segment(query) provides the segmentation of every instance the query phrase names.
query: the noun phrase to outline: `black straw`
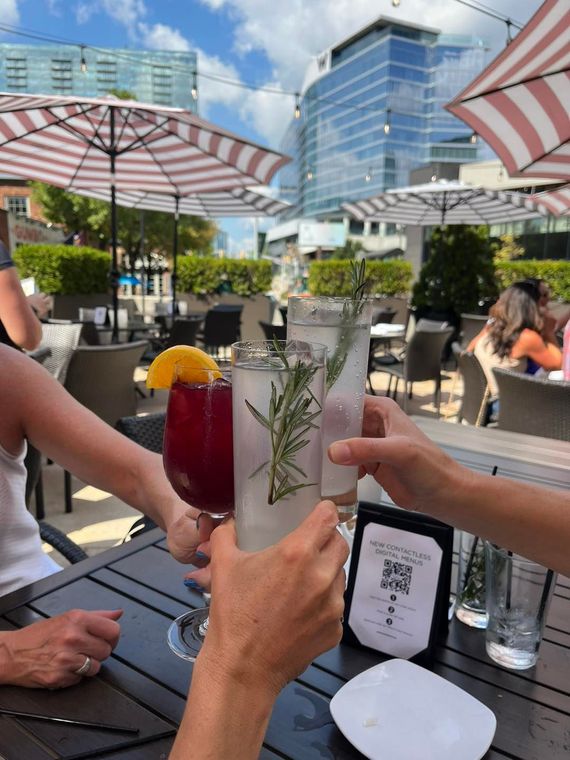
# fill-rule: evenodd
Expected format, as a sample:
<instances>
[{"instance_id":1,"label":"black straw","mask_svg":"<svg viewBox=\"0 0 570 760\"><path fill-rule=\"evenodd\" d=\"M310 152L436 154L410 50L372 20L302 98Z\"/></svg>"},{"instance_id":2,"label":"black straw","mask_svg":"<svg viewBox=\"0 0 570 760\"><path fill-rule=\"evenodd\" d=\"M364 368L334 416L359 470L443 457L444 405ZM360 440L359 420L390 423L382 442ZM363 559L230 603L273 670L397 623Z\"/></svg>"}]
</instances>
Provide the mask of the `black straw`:
<instances>
[{"instance_id":1,"label":"black straw","mask_svg":"<svg viewBox=\"0 0 570 760\"><path fill-rule=\"evenodd\" d=\"M539 605L538 620L542 621L548 599L550 594L551 588L554 578L554 573L552 570L548 569L546 576L545 583L541 598Z\"/></svg>"},{"instance_id":2,"label":"black straw","mask_svg":"<svg viewBox=\"0 0 570 760\"><path fill-rule=\"evenodd\" d=\"M479 540L479 536L475 536L473 542L465 573L464 578L464 591L467 584L471 574L475 556ZM493 468L491 475L496 476L499 468L495 465Z\"/></svg>"},{"instance_id":3,"label":"black straw","mask_svg":"<svg viewBox=\"0 0 570 760\"><path fill-rule=\"evenodd\" d=\"M110 731L138 734L140 732L138 728L129 727L95 722L71 719L60 717L15 710L0 707L0 714L14 717L31 719L59 723L89 728L95 728Z\"/></svg>"}]
</instances>

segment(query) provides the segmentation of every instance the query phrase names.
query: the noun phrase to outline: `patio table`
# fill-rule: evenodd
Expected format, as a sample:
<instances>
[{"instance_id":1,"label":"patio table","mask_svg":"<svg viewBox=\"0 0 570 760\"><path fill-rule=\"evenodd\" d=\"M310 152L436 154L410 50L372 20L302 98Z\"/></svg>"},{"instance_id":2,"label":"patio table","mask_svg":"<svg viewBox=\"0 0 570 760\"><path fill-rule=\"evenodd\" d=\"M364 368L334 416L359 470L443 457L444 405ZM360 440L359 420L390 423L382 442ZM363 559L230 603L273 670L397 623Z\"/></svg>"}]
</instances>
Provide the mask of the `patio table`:
<instances>
[{"instance_id":1,"label":"patio table","mask_svg":"<svg viewBox=\"0 0 570 760\"><path fill-rule=\"evenodd\" d=\"M0 718L0 756L8 760L47 760L51 758L99 757L138 760L166 758L184 707L192 666L176 658L166 646L166 632L171 620L191 606L202 606L202 596L182 585L183 568L169 556L162 533L157 529L130 542L89 559L0 599L0 629L7 630L76 607L95 609L124 608L121 641L98 675L69 689L53 691L0 687L0 706L34 712L132 726L142 730L135 736L4 716ZM492 663L485 655L483 634L452 620L447 637L438 648L433 670L478 698L494 711L498 722L497 733L485 760L567 759L570 736L570 580L561 577L557 585L537 666L528 672L509 672ZM288 685L277 699L260 757L264 760L346 760L363 756L345 739L332 720L329 710L330 697L350 678L385 659L379 654L340 645L314 661L298 679Z\"/></svg>"}]
</instances>

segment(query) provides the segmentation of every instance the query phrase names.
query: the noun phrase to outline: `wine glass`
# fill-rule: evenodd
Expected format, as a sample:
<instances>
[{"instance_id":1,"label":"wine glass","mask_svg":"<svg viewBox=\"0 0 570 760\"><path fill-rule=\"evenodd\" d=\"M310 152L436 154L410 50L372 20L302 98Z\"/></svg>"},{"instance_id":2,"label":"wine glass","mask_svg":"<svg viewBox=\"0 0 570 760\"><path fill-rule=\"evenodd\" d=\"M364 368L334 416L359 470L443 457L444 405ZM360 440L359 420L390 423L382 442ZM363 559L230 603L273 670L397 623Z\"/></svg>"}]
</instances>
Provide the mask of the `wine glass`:
<instances>
[{"instance_id":1,"label":"wine glass","mask_svg":"<svg viewBox=\"0 0 570 760\"><path fill-rule=\"evenodd\" d=\"M229 365L221 365L220 371L201 368L190 360L181 360L175 364L173 378L168 400L163 447L163 462L166 475L177 494L187 503L219 520L234 512L234 498L231 370ZM171 625L168 632L168 643L173 652L182 658L193 662L201 648L208 626L208 606L182 614Z\"/></svg>"}]
</instances>

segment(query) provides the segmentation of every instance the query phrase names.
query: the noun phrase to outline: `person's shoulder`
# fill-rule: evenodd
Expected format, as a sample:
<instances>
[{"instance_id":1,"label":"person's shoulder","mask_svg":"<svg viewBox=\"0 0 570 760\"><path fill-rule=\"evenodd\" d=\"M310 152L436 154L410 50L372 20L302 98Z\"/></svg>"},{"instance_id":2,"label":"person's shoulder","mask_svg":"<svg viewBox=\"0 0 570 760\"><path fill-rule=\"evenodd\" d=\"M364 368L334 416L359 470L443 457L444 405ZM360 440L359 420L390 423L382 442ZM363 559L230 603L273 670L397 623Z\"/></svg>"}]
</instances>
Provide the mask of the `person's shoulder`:
<instances>
[{"instance_id":1,"label":"person's shoulder","mask_svg":"<svg viewBox=\"0 0 570 760\"><path fill-rule=\"evenodd\" d=\"M521 333L517 342L517 348L534 349L538 349L544 346L544 341L541 335L537 331L527 328L525 328Z\"/></svg>"}]
</instances>

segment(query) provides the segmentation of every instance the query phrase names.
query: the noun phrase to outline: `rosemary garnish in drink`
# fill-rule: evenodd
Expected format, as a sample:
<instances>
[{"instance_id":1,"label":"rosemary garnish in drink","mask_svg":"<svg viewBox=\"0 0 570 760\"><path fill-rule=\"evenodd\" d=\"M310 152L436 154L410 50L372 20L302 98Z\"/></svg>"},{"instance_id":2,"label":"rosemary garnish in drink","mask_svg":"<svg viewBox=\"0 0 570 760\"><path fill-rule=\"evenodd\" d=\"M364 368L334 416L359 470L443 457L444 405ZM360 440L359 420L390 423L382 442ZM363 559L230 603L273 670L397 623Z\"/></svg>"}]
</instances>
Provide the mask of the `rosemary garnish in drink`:
<instances>
[{"instance_id":1,"label":"rosemary garnish in drink","mask_svg":"<svg viewBox=\"0 0 570 760\"><path fill-rule=\"evenodd\" d=\"M296 462L296 454L311 442L304 436L312 429L318 429L319 425L314 422L322 412L322 408L309 387L318 368L314 366L307 366L298 357L292 368L285 353L278 343L274 342L275 351L279 360L278 369L286 369L287 380L280 393L274 382L271 382L271 394L267 418L245 400L247 407L259 423L269 431L271 442L271 459L265 462L250 475L251 479L267 466L269 479L268 502L271 506L292 493L315 483L297 483L298 475L306 479L307 475ZM317 411L309 411L313 402L318 406Z\"/></svg>"},{"instance_id":2,"label":"rosemary garnish in drink","mask_svg":"<svg viewBox=\"0 0 570 760\"><path fill-rule=\"evenodd\" d=\"M362 311L364 305L366 282L365 276L366 272L366 262L364 258L359 262L351 260L351 298L344 303L341 318L339 339L334 354L327 360L326 387L327 393L338 379L346 363L348 352L353 339L353 334L356 323Z\"/></svg>"}]
</instances>

